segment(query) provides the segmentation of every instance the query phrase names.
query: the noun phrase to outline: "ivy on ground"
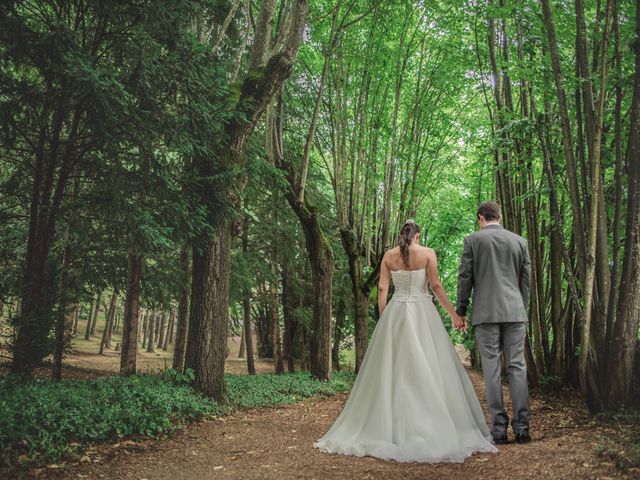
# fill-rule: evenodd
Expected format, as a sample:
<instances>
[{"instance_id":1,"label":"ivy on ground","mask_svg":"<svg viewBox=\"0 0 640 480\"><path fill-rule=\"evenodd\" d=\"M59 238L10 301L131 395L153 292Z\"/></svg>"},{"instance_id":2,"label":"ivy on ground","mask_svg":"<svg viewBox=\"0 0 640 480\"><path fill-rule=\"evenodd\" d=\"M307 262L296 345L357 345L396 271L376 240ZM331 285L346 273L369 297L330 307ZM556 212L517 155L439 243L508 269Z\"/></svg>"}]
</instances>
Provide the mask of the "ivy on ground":
<instances>
[{"instance_id":1,"label":"ivy on ground","mask_svg":"<svg viewBox=\"0 0 640 480\"><path fill-rule=\"evenodd\" d=\"M42 380L25 381L12 377L0 378L0 469L12 469L43 464L57 460L66 455L81 453L89 443L112 441L127 437L153 437L170 432L190 422L209 416L218 416L230 413L238 409L294 403L308 397L332 395L349 390L355 375L348 373L335 373L332 382L322 382L314 379L306 372L284 375L265 374L252 376L242 375L227 375L227 403L221 404L201 395L190 386L193 376L191 370L184 374L169 370L161 375L139 375L127 377L115 376L86 381L68 380L57 382Z\"/></svg>"}]
</instances>

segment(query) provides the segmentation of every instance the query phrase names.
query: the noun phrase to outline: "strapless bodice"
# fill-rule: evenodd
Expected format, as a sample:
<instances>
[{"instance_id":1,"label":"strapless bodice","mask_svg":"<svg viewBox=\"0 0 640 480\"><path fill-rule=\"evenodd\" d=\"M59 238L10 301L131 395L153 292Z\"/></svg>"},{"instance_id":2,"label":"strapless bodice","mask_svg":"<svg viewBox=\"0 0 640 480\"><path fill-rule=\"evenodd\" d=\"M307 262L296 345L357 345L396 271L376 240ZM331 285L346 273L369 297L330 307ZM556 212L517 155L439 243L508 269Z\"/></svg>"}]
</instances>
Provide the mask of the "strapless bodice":
<instances>
[{"instance_id":1,"label":"strapless bodice","mask_svg":"<svg viewBox=\"0 0 640 480\"><path fill-rule=\"evenodd\" d=\"M427 287L427 278L425 269L420 269L418 270L403 270L391 271L391 274L394 286L394 290L393 299L398 300L402 300L422 298L426 296L430 297Z\"/></svg>"}]
</instances>

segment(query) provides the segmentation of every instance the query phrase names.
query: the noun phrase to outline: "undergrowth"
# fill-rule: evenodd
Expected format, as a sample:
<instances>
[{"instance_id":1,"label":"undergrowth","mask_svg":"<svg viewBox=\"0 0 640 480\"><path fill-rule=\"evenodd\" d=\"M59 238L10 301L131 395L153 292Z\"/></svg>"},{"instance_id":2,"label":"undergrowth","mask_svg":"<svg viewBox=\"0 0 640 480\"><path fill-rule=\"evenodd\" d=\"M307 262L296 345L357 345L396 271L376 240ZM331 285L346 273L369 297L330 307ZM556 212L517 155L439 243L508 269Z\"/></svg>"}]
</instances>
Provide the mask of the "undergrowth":
<instances>
[{"instance_id":1,"label":"undergrowth","mask_svg":"<svg viewBox=\"0 0 640 480\"><path fill-rule=\"evenodd\" d=\"M602 456L613 462L617 468L623 470L631 468L640 469L640 410L636 409L621 409L616 411L603 413L599 414L597 419L604 428L605 433L600 436L596 446L597 453Z\"/></svg>"},{"instance_id":2,"label":"undergrowth","mask_svg":"<svg viewBox=\"0 0 640 480\"><path fill-rule=\"evenodd\" d=\"M113 441L127 437L153 437L170 432L188 423L206 416L220 416L240 409L293 403L308 397L329 395L349 390L355 375L347 373L335 373L331 382L323 382L313 379L305 372L283 375L264 374L251 376L245 375L226 375L227 400L223 405L201 395L192 388L193 372L179 374L171 369L161 375L139 375L127 377L114 376L91 380L67 380L56 382L41 380L23 380L12 377L0 378L0 468L7 470L45 464L71 454L80 454L87 445L92 443Z\"/></svg>"}]
</instances>

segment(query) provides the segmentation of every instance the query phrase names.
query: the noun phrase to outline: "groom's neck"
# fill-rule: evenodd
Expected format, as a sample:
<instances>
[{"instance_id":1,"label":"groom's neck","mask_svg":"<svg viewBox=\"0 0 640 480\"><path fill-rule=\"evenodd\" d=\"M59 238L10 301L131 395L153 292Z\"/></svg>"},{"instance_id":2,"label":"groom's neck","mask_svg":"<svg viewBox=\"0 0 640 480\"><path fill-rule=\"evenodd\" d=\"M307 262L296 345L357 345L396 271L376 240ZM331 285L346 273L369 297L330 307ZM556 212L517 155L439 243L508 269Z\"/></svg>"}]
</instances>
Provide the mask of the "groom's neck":
<instances>
[{"instance_id":1,"label":"groom's neck","mask_svg":"<svg viewBox=\"0 0 640 480\"><path fill-rule=\"evenodd\" d=\"M487 226L494 225L499 225L499 221L492 221L490 222L486 222L482 228L483 229L487 227Z\"/></svg>"}]
</instances>

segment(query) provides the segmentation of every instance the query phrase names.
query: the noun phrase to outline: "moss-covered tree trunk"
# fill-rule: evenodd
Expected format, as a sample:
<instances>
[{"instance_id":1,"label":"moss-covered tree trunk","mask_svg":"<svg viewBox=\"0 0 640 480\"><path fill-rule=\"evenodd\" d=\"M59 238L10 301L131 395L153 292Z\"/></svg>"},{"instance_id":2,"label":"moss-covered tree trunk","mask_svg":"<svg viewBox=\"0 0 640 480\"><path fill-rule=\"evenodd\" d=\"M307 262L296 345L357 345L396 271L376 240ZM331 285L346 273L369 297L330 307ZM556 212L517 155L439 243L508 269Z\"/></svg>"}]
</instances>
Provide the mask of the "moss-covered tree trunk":
<instances>
[{"instance_id":1,"label":"moss-covered tree trunk","mask_svg":"<svg viewBox=\"0 0 640 480\"><path fill-rule=\"evenodd\" d=\"M199 195L208 212L209 221L214 229L213 233L199 239L194 246L190 330L188 337L186 367L195 370L195 386L204 393L220 400L224 397L224 370L228 321L229 263L231 236L231 222L229 210L219 214L221 203L232 209L238 209L244 181L226 182L213 188L210 181L211 176L229 174L243 167L245 146L268 105L290 74L300 44L308 10L308 2L304 0L294 0L287 12L287 19L278 23L284 28L275 45L271 41L276 0L263 0L260 4L249 65L249 71L241 83L232 118L226 126L224 139L216 139L220 153L214 164L214 159L197 159L197 167L202 183Z\"/></svg>"}]
</instances>

